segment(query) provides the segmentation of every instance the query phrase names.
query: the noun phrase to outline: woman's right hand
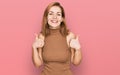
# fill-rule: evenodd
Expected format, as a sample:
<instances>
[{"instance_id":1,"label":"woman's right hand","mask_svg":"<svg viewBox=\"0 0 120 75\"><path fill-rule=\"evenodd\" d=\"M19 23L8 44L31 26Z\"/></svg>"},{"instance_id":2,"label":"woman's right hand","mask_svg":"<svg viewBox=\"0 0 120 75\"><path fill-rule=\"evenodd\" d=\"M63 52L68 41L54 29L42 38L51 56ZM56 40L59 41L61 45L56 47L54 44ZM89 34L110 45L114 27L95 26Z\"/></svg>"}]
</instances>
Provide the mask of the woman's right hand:
<instances>
[{"instance_id":1,"label":"woman's right hand","mask_svg":"<svg viewBox=\"0 0 120 75\"><path fill-rule=\"evenodd\" d=\"M35 36L35 40L32 46L34 47L32 48L36 48L36 49L44 46L44 40L41 38L40 38L38 34L35 34L36 38Z\"/></svg>"}]
</instances>

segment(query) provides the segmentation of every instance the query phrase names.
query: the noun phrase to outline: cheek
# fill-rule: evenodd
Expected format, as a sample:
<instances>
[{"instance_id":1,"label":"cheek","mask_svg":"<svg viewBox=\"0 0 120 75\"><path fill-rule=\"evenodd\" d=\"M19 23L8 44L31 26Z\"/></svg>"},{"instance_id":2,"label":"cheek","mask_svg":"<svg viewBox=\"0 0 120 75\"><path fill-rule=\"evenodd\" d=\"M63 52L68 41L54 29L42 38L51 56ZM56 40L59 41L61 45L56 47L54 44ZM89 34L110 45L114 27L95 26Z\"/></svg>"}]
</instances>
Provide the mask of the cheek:
<instances>
[{"instance_id":1,"label":"cheek","mask_svg":"<svg viewBox=\"0 0 120 75\"><path fill-rule=\"evenodd\" d=\"M47 19L48 24L49 23L51 22L51 18L49 16Z\"/></svg>"},{"instance_id":2,"label":"cheek","mask_svg":"<svg viewBox=\"0 0 120 75\"><path fill-rule=\"evenodd\" d=\"M51 24L53 23L49 20L47 21L50 26Z\"/></svg>"},{"instance_id":3,"label":"cheek","mask_svg":"<svg viewBox=\"0 0 120 75\"><path fill-rule=\"evenodd\" d=\"M62 22L62 18L61 17L57 19L60 20L58 21Z\"/></svg>"},{"instance_id":4,"label":"cheek","mask_svg":"<svg viewBox=\"0 0 120 75\"><path fill-rule=\"evenodd\" d=\"M50 16L47 17L48 21L49 20L53 18Z\"/></svg>"}]
</instances>

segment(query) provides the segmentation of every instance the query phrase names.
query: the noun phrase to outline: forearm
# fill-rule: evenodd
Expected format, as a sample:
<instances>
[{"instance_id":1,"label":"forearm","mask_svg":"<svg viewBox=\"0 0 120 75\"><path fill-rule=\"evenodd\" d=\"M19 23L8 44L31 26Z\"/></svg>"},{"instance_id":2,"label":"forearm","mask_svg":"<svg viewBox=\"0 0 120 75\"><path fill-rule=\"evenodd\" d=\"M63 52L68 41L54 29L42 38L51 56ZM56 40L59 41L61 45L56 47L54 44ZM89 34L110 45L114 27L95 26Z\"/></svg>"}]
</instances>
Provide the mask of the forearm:
<instances>
[{"instance_id":1,"label":"forearm","mask_svg":"<svg viewBox=\"0 0 120 75\"><path fill-rule=\"evenodd\" d=\"M79 50L75 50L73 60L74 65L79 65L81 61L82 57L80 48Z\"/></svg>"},{"instance_id":2,"label":"forearm","mask_svg":"<svg viewBox=\"0 0 120 75\"><path fill-rule=\"evenodd\" d=\"M33 62L36 67L38 67L42 65L42 61L39 55L39 53L36 48L34 48L32 49L33 53L32 51L32 56Z\"/></svg>"}]
</instances>

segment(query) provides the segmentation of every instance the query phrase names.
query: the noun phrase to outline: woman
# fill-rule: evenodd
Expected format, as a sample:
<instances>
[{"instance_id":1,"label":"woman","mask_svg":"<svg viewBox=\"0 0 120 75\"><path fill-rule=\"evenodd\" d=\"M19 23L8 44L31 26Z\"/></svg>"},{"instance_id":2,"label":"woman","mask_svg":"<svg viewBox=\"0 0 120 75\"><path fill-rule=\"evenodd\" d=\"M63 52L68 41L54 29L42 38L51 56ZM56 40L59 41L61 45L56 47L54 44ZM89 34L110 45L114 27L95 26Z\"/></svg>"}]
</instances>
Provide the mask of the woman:
<instances>
[{"instance_id":1,"label":"woman","mask_svg":"<svg viewBox=\"0 0 120 75\"><path fill-rule=\"evenodd\" d=\"M81 60L81 52L80 48L81 48L79 43L78 36L76 36L71 32L67 29L65 21L65 15L63 7L57 2L53 2L49 4L46 9L43 16L42 27L41 31L39 35L36 34L36 39L32 46L33 50L32 54L33 62L36 67L41 67L39 66L44 65L44 68L41 74L42 75L73 75L71 71L70 66L71 63L75 65L79 65Z\"/></svg>"}]
</instances>

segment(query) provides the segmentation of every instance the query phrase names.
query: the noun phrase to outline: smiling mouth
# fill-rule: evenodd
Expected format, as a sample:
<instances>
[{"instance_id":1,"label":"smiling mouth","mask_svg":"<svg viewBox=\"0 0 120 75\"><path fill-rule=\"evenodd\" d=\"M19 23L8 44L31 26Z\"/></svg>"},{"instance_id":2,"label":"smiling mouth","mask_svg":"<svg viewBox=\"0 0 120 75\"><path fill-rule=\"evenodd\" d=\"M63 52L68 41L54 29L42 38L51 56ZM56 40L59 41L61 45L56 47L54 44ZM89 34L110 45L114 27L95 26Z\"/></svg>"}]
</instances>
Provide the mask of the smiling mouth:
<instances>
[{"instance_id":1,"label":"smiling mouth","mask_svg":"<svg viewBox=\"0 0 120 75\"><path fill-rule=\"evenodd\" d=\"M56 20L51 20L52 23L58 23L58 21Z\"/></svg>"}]
</instances>

